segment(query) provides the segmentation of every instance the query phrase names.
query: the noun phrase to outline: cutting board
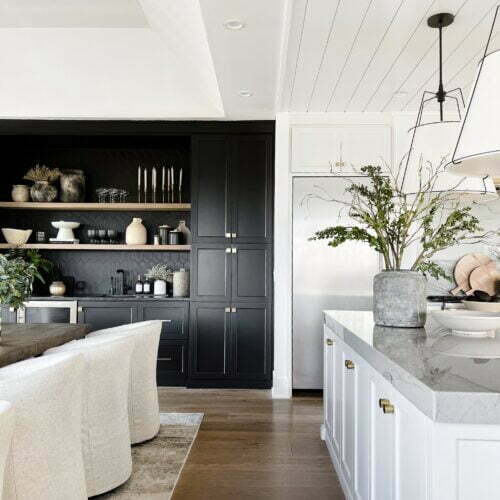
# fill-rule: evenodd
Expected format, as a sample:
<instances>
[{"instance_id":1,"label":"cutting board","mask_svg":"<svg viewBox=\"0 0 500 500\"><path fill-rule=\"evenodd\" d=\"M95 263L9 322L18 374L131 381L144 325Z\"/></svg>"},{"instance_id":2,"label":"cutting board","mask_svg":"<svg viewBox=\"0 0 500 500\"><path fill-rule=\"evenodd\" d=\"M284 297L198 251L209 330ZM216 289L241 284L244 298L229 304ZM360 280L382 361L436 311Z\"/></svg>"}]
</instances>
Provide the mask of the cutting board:
<instances>
[{"instance_id":1,"label":"cutting board","mask_svg":"<svg viewBox=\"0 0 500 500\"><path fill-rule=\"evenodd\" d=\"M469 253L460 258L455 267L454 272L454 276L457 287L449 292L453 295L457 295L461 292L467 292L471 290L470 281L469 279L472 272L480 266L492 262L491 258L483 254L477 253Z\"/></svg>"},{"instance_id":2,"label":"cutting board","mask_svg":"<svg viewBox=\"0 0 500 500\"><path fill-rule=\"evenodd\" d=\"M488 263L480 266L473 270L469 278L471 290L467 291L467 295L472 295L477 290L481 290L491 295L495 295L496 291L496 284L500 279L500 274L497 269L496 263L492 261Z\"/></svg>"}]
</instances>

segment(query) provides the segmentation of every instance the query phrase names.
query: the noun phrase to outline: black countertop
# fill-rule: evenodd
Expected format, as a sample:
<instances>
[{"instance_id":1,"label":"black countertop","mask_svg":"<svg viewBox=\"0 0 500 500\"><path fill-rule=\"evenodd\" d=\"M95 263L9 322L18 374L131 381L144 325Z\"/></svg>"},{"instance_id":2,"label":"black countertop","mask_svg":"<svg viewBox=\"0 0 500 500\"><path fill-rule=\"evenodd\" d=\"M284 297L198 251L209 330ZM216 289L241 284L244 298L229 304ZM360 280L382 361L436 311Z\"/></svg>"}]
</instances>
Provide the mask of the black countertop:
<instances>
[{"instance_id":1,"label":"black countertop","mask_svg":"<svg viewBox=\"0 0 500 500\"><path fill-rule=\"evenodd\" d=\"M38 301L92 301L142 301L153 302L158 301L162 302L167 301L167 302L176 301L189 301L190 297L173 297L146 295L119 295L115 296L109 295L104 295L88 295L62 296L32 296L29 300Z\"/></svg>"}]
</instances>

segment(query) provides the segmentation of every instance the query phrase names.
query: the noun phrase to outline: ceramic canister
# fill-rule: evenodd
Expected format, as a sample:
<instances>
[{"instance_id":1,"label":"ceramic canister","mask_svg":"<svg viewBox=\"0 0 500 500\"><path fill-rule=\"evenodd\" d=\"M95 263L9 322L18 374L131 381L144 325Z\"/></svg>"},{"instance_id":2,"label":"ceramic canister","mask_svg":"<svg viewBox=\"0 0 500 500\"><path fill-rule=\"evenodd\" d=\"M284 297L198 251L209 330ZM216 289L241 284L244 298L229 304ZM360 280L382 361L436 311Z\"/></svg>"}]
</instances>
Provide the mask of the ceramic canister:
<instances>
[{"instance_id":1,"label":"ceramic canister","mask_svg":"<svg viewBox=\"0 0 500 500\"><path fill-rule=\"evenodd\" d=\"M189 272L184 269L179 269L181 270L173 272L173 297L185 297L189 296Z\"/></svg>"},{"instance_id":2,"label":"ceramic canister","mask_svg":"<svg viewBox=\"0 0 500 500\"><path fill-rule=\"evenodd\" d=\"M29 195L29 190L28 186L24 185L13 185L11 193L12 200L16 202L25 202L29 201L30 193Z\"/></svg>"},{"instance_id":3,"label":"ceramic canister","mask_svg":"<svg viewBox=\"0 0 500 500\"><path fill-rule=\"evenodd\" d=\"M52 282L49 288L50 294L53 296L62 296L66 293L66 288L65 284L61 281L56 281Z\"/></svg>"}]
</instances>

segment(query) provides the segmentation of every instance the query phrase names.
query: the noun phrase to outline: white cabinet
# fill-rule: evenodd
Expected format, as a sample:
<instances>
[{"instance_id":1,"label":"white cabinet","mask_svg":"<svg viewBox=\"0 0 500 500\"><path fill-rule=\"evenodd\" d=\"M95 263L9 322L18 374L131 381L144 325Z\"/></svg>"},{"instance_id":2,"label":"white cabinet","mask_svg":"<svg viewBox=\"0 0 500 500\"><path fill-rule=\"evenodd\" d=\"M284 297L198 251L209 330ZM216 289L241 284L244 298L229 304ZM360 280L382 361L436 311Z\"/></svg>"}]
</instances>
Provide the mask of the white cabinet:
<instances>
[{"instance_id":1,"label":"white cabinet","mask_svg":"<svg viewBox=\"0 0 500 500\"><path fill-rule=\"evenodd\" d=\"M353 125L343 124L339 125L311 126L307 125L297 125L292 128L292 135L291 166L292 172L303 173L346 172L353 172L353 166L357 169L368 164L381 165L385 162L391 164L391 126L379 124L370 125L358 124Z\"/></svg>"},{"instance_id":2,"label":"white cabinet","mask_svg":"<svg viewBox=\"0 0 500 500\"><path fill-rule=\"evenodd\" d=\"M430 426L432 422L394 389L392 385L377 372L351 348L325 326L324 333L325 343L324 366L324 395L325 417L323 435L347 497L359 500L426 500L433 497L428 497L429 481Z\"/></svg>"}]
</instances>

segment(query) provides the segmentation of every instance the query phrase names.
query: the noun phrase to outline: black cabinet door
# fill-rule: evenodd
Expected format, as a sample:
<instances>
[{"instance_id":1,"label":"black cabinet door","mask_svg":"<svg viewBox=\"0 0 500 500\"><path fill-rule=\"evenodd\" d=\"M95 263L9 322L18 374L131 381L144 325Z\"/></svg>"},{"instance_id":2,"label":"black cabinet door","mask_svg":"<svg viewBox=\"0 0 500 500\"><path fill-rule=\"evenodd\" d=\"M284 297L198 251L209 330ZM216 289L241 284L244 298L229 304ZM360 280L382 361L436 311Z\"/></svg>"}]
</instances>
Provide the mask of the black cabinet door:
<instances>
[{"instance_id":1,"label":"black cabinet door","mask_svg":"<svg viewBox=\"0 0 500 500\"><path fill-rule=\"evenodd\" d=\"M165 341L161 340L159 345L157 367L157 384L161 386L174 386L185 385L187 373L187 365L186 342L179 342Z\"/></svg>"},{"instance_id":2,"label":"black cabinet door","mask_svg":"<svg viewBox=\"0 0 500 500\"><path fill-rule=\"evenodd\" d=\"M233 138L231 170L231 213L229 230L232 235L232 242L247 243L268 243L272 242L273 200L273 156L272 135L238 135Z\"/></svg>"},{"instance_id":3,"label":"black cabinet door","mask_svg":"<svg viewBox=\"0 0 500 500\"><path fill-rule=\"evenodd\" d=\"M174 301L170 302L140 303L139 308L138 321L158 320L162 320L161 340L180 339L187 339L188 330L189 312L189 303L184 301Z\"/></svg>"},{"instance_id":4,"label":"black cabinet door","mask_svg":"<svg viewBox=\"0 0 500 500\"><path fill-rule=\"evenodd\" d=\"M265 304L232 303L231 313L232 375L238 379L251 379L255 380L270 379L272 367L272 347L271 336L272 326L270 305Z\"/></svg>"},{"instance_id":5,"label":"black cabinet door","mask_svg":"<svg viewBox=\"0 0 500 500\"><path fill-rule=\"evenodd\" d=\"M230 333L230 304L216 303L192 303L190 310L190 354L191 358L190 369L190 378L220 379L228 377L229 373Z\"/></svg>"},{"instance_id":6,"label":"black cabinet door","mask_svg":"<svg viewBox=\"0 0 500 500\"><path fill-rule=\"evenodd\" d=\"M272 299L272 290L273 282L272 271L273 265L272 246L268 245L238 244L233 244L231 252L231 269L232 285L231 289L233 302L258 302L267 301Z\"/></svg>"},{"instance_id":7,"label":"black cabinet door","mask_svg":"<svg viewBox=\"0 0 500 500\"><path fill-rule=\"evenodd\" d=\"M137 321L137 312L138 306L136 302L123 302L89 301L78 301L78 323L84 323L89 325L91 331L132 323Z\"/></svg>"},{"instance_id":8,"label":"black cabinet door","mask_svg":"<svg viewBox=\"0 0 500 500\"><path fill-rule=\"evenodd\" d=\"M194 301L231 301L231 244L225 245L215 244L197 245L193 245L191 253L192 262L191 277L191 299Z\"/></svg>"},{"instance_id":9,"label":"black cabinet door","mask_svg":"<svg viewBox=\"0 0 500 500\"><path fill-rule=\"evenodd\" d=\"M192 213L191 217L193 242L221 242L227 239L228 228L230 173L230 142L228 136L221 136L208 135L192 137Z\"/></svg>"},{"instance_id":10,"label":"black cabinet door","mask_svg":"<svg viewBox=\"0 0 500 500\"><path fill-rule=\"evenodd\" d=\"M8 306L0 306L1 308L0 315L1 313L1 322L4 323L13 324L17 323L17 314L15 309Z\"/></svg>"}]
</instances>

